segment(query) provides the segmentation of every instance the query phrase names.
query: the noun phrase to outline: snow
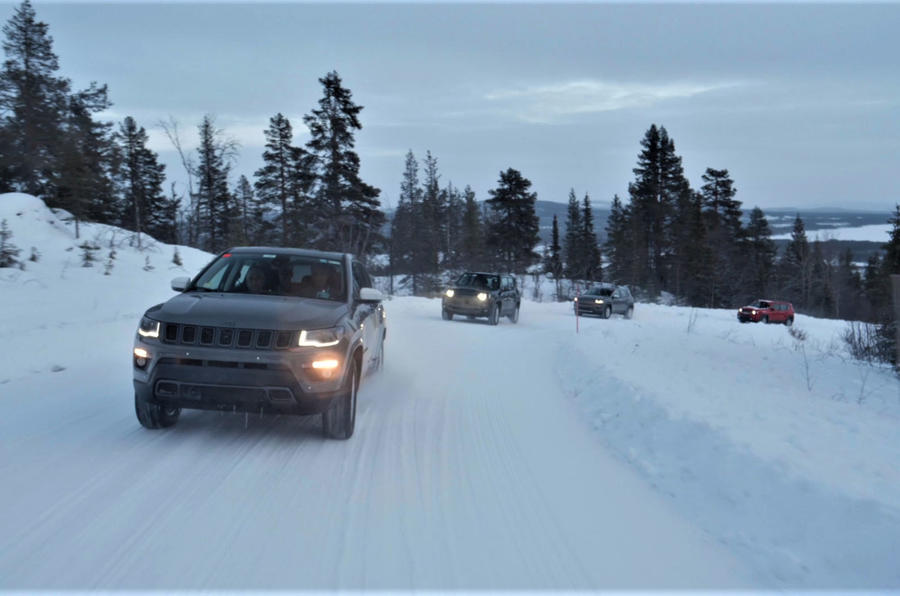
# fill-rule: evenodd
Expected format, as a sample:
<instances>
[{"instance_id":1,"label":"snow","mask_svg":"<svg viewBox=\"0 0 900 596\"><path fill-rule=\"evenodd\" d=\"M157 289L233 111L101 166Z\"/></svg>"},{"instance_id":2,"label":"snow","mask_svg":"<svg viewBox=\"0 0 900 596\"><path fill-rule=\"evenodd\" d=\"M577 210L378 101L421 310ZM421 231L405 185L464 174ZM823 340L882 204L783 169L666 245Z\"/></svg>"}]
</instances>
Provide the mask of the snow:
<instances>
[{"instance_id":1,"label":"snow","mask_svg":"<svg viewBox=\"0 0 900 596\"><path fill-rule=\"evenodd\" d=\"M821 241L831 240L852 241L864 241L884 243L889 241L892 224L871 224L852 227L837 227L833 229L809 231L807 231L807 236L810 241L817 239ZM771 239L778 240L791 239L791 232L773 235Z\"/></svg>"},{"instance_id":2,"label":"snow","mask_svg":"<svg viewBox=\"0 0 900 596\"><path fill-rule=\"evenodd\" d=\"M170 278L197 273L211 255L179 246L183 268L170 263L174 247L145 239L143 252L129 245L130 234L108 226L82 225L83 239L74 239L74 226L27 195L0 195L0 219L6 218L25 257L35 245L43 255L24 270L0 268L0 479L0 590L197 589L286 590L879 589L900 589L900 381L888 370L852 361L839 338L847 323L798 316L794 326L808 335L801 343L781 325L739 324L733 311L637 304L634 320L581 318L577 335L570 303L524 302L519 324L441 319L438 300L399 296L386 302L389 329L385 370L362 384L356 435L348 442L324 440L316 418L266 417L186 411L175 428L151 432L137 425L132 403L130 350L136 324L144 309L173 295ZM87 237L103 247L93 268L80 268L80 244ZM111 275L102 274L110 240L119 246ZM148 255L155 269L143 270Z\"/></svg>"}]
</instances>

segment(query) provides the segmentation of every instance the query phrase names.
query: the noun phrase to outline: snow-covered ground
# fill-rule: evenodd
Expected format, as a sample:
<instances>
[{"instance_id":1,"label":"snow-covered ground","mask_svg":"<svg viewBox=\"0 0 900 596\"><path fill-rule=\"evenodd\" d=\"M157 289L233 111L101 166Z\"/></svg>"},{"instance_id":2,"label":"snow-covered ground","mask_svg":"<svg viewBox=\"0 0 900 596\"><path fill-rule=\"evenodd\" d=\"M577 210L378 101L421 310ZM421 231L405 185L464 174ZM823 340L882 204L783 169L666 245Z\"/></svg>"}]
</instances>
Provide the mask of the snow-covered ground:
<instances>
[{"instance_id":1,"label":"snow-covered ground","mask_svg":"<svg viewBox=\"0 0 900 596\"><path fill-rule=\"evenodd\" d=\"M808 336L799 342L782 326L740 325L733 312L637 304L634 320L581 318L577 335L570 304L525 302L519 324L441 320L438 300L404 297L386 302L389 328L385 371L363 383L356 435L348 442L324 440L316 419L186 412L173 430L145 431L133 416L130 349L136 322L145 308L172 295L169 279L198 271L210 255L179 247L184 267L171 264L174 247L154 243L142 253L129 246L127 233L103 226L86 226L85 235L104 247L94 268L82 268L72 229L32 197L0 194L0 213L26 257L34 245L42 256L24 270L0 270L0 472L0 589L565 589L900 588L900 383L888 370L852 362L839 339L846 323L798 316L795 326ZM102 269L113 234L120 245L110 276Z\"/></svg>"},{"instance_id":2,"label":"snow-covered ground","mask_svg":"<svg viewBox=\"0 0 900 596\"><path fill-rule=\"evenodd\" d=\"M806 232L808 239L812 241L817 239L821 241L833 240L852 241L864 241L884 243L888 242L890 238L890 232L893 226L889 223L846 227L837 227L833 229L828 229L809 231ZM775 240L791 239L791 232L771 236Z\"/></svg>"}]
</instances>

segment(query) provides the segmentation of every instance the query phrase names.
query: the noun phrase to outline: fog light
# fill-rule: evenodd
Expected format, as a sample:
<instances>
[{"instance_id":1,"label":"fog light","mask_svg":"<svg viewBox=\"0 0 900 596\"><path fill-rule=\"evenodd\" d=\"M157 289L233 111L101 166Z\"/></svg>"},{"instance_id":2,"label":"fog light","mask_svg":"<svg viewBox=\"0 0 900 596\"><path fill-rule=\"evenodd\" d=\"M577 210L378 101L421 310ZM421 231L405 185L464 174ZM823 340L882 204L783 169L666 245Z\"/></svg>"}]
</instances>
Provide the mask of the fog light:
<instances>
[{"instance_id":1,"label":"fog light","mask_svg":"<svg viewBox=\"0 0 900 596\"><path fill-rule=\"evenodd\" d=\"M313 369L313 373L319 378L323 380L331 379L339 366L339 360L332 358L316 360L311 363L311 368Z\"/></svg>"},{"instance_id":2,"label":"fog light","mask_svg":"<svg viewBox=\"0 0 900 596\"><path fill-rule=\"evenodd\" d=\"M144 348L136 347L133 352L134 358L134 362L135 366L142 369L145 368L150 358L150 353Z\"/></svg>"}]
</instances>

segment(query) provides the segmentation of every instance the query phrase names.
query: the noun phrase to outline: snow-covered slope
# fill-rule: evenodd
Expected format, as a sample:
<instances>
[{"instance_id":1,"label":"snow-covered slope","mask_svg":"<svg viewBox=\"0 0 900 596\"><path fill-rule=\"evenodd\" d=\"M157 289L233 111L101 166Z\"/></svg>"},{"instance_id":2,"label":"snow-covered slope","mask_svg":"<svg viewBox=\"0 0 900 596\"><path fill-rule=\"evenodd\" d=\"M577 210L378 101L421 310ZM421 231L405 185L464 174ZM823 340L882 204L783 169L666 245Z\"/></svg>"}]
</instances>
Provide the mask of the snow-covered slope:
<instances>
[{"instance_id":1,"label":"snow-covered slope","mask_svg":"<svg viewBox=\"0 0 900 596\"><path fill-rule=\"evenodd\" d=\"M0 208L25 256L36 245L42 257L22 270L0 270L0 476L5 488L0 495L0 589L455 589L900 588L900 384L889 371L852 363L839 340L845 323L797 317L808 339L797 342L783 326L740 325L732 312L638 304L634 319L581 319L577 335L570 304L525 303L519 323L491 327L479 321L441 321L439 300L400 298L388 301L388 356L384 372L366 380L361 392L357 434L347 443L322 439L317 420L186 412L174 429L154 432L140 428L132 410L130 347L137 320L145 308L168 297L170 278L198 271L210 255L180 247L184 268L171 265L173 247L156 244L143 253L127 245L127 233L103 226L87 226L84 236L107 248L110 235L123 242L109 277L101 264L84 270L71 228L31 197L1 195ZM147 255L156 269L143 271Z\"/></svg>"}]
</instances>

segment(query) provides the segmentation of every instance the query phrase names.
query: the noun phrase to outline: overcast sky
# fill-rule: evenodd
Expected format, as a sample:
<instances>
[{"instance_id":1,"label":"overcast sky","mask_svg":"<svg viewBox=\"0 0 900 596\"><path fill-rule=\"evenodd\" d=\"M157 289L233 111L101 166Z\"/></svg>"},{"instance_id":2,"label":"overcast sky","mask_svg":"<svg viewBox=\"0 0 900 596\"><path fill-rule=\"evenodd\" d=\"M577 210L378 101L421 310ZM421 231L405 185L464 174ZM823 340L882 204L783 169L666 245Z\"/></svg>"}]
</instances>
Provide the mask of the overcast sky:
<instances>
[{"instance_id":1,"label":"overcast sky","mask_svg":"<svg viewBox=\"0 0 900 596\"><path fill-rule=\"evenodd\" d=\"M496 184L500 171L513 166L531 181L541 200L565 201L570 187L604 205L617 193L625 198L642 137L652 123L667 127L693 186L699 188L705 168L729 169L745 207L839 207L890 210L900 197L900 4L850 5L642 4L363 5L170 3L48 4L35 0L38 19L48 23L63 74L82 87L92 80L109 84L115 120L130 115L147 128L172 177L182 182L182 169L155 123L170 116L179 120L185 141L193 145L199 120L207 112L243 146L234 174L251 176L259 166L268 118L280 111L292 121L298 145L307 139L301 117L315 107L322 90L317 78L334 68L363 109L357 142L364 180L382 189L383 203L395 206L406 152L411 149L421 161L428 149L438 158L443 182L472 186L481 200ZM14 4L2 4L4 22L12 13Z\"/></svg>"}]
</instances>

